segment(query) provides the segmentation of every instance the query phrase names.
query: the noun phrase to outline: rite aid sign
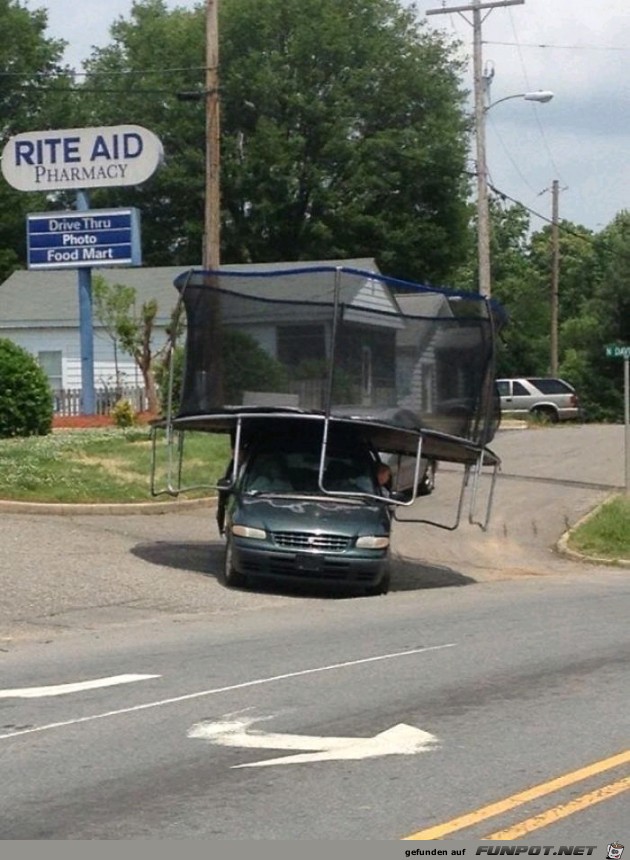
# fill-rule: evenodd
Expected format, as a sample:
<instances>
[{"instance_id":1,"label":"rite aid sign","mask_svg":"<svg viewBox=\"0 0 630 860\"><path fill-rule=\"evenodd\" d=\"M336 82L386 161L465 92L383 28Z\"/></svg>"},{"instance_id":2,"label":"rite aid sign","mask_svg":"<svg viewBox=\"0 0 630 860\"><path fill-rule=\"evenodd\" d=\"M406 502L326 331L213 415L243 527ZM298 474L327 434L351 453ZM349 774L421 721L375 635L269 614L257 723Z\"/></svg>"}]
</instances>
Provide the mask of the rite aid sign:
<instances>
[{"instance_id":1,"label":"rite aid sign","mask_svg":"<svg viewBox=\"0 0 630 860\"><path fill-rule=\"evenodd\" d=\"M71 211L32 214L28 215L28 269L72 268L135 265L141 265L141 250L139 209L126 209Z\"/></svg>"},{"instance_id":2,"label":"rite aid sign","mask_svg":"<svg viewBox=\"0 0 630 860\"><path fill-rule=\"evenodd\" d=\"M47 191L137 185L147 180L156 170L163 158L162 143L155 134L138 125L82 128L57 131L26 132L11 137L2 151L2 173L9 184L20 191Z\"/></svg>"}]
</instances>

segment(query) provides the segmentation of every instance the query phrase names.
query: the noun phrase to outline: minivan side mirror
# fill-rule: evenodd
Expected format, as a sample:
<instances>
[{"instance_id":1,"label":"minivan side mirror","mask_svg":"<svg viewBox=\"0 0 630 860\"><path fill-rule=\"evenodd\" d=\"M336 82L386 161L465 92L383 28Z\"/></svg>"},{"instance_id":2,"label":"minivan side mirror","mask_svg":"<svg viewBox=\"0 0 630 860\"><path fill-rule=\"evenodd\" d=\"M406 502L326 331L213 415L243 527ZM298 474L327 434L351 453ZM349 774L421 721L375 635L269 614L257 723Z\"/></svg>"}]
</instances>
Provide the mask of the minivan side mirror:
<instances>
[{"instance_id":1,"label":"minivan side mirror","mask_svg":"<svg viewBox=\"0 0 630 860\"><path fill-rule=\"evenodd\" d=\"M233 483L231 478L227 477L223 477L218 480L216 486L218 490L223 491L229 491L233 489Z\"/></svg>"}]
</instances>

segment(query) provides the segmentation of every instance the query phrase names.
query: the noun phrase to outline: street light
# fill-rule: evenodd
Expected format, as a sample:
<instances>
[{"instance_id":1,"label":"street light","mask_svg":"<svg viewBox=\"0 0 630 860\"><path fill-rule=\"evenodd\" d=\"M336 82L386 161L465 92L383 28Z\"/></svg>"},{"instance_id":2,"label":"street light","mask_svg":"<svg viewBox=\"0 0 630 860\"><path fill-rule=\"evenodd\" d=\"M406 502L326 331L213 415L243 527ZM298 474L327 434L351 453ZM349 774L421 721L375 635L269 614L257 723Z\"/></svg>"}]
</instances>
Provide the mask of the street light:
<instances>
[{"instance_id":1,"label":"street light","mask_svg":"<svg viewBox=\"0 0 630 860\"><path fill-rule=\"evenodd\" d=\"M477 150L477 211L479 290L480 295L490 298L491 292L490 247L490 228L487 175L485 132L485 117L489 110L499 103L512 99L521 99L543 103L549 102L554 95L551 91L541 90L510 95L486 105L485 98L488 88L488 76L482 74L480 66L475 71L475 119Z\"/></svg>"},{"instance_id":2,"label":"street light","mask_svg":"<svg viewBox=\"0 0 630 860\"><path fill-rule=\"evenodd\" d=\"M537 90L539 91L534 91L511 95L504 97L493 102L485 107L484 112L487 113L491 108L500 103L512 99L522 99L542 103L546 103L552 100L554 96L554 92L543 90Z\"/></svg>"}]
</instances>

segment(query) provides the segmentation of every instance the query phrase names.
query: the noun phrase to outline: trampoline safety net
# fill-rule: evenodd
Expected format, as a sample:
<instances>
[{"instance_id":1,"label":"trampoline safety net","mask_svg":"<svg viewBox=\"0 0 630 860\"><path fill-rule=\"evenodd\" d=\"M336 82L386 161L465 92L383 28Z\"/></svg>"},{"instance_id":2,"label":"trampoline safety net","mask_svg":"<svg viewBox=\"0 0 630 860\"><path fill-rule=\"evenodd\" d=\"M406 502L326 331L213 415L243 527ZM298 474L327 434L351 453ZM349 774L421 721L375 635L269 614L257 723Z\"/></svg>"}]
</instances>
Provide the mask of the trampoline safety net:
<instances>
[{"instance_id":1,"label":"trampoline safety net","mask_svg":"<svg viewBox=\"0 0 630 860\"><path fill-rule=\"evenodd\" d=\"M499 421L499 404L494 386L496 336L505 319L501 306L478 295L438 289L391 279L371 271L329 266L244 272L189 270L174 281L187 315L184 372L176 388L175 419L254 407L322 413L329 416L382 422L407 429L440 431L485 446L493 437Z\"/></svg>"}]
</instances>

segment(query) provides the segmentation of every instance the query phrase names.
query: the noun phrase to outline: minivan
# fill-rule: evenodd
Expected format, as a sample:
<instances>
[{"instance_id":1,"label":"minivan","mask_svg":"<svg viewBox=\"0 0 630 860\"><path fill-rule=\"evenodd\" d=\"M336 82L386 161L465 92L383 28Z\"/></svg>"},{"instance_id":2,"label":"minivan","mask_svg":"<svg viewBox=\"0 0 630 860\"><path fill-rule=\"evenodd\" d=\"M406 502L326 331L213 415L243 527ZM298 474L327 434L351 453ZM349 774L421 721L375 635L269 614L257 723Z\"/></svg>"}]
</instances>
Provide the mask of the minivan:
<instances>
[{"instance_id":1,"label":"minivan","mask_svg":"<svg viewBox=\"0 0 630 860\"><path fill-rule=\"evenodd\" d=\"M227 492L224 531L226 542L223 580L230 586L245 586L250 579L273 579L290 583L325 583L372 595L386 593L390 586L389 553L392 518L386 490L380 486L378 478L380 459L368 444L355 434L332 434L328 442L321 487L319 477L322 443L320 434L305 432L283 433L279 430L272 435L257 436L247 446L234 483Z\"/></svg>"}]
</instances>

